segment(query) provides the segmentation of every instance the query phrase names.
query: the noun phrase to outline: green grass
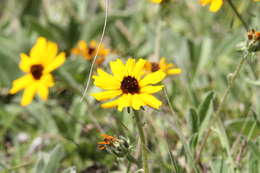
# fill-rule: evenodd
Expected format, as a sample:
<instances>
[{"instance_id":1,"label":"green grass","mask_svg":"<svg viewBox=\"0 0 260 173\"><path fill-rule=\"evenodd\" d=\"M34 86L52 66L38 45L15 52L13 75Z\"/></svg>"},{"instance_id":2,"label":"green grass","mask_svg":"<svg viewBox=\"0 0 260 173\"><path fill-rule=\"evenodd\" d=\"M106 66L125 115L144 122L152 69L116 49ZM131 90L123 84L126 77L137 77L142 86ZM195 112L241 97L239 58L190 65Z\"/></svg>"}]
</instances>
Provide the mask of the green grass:
<instances>
[{"instance_id":1,"label":"green grass","mask_svg":"<svg viewBox=\"0 0 260 173\"><path fill-rule=\"evenodd\" d=\"M147 0L136 0L120 1L110 0L107 25L104 40L104 44L115 52L108 57L102 68L109 70L109 61L119 57L124 61L129 57L148 59L155 55L164 56L183 70L182 74L177 76L169 76L164 82L165 89L156 95L164 103L158 111L147 107L142 112L147 143L148 161L151 173L260 173L260 94L259 89L260 72L259 53L250 54L233 84L220 112L216 117L216 113L228 84L228 80L236 68L244 53L238 49L238 44L247 39L246 32L241 23L226 2L218 13L210 13L207 7L201 7L197 0L177 0L159 5L152 4ZM0 173L71 173L75 172L85 173L98 171L112 173L141 172L141 147L137 128L133 114L129 114L126 110L119 112L115 109L102 109L99 102L95 101L89 94L97 90L92 81L85 98L81 101L82 94L86 83L91 63L78 56L70 55L70 51L79 40L94 40L99 41L103 29L105 13L105 1L79 0L1 0L0 7ZM22 75L18 65L20 59L19 54L28 52L39 36L43 36L59 44L59 49L67 53L66 63L60 68L54 72L55 86L51 88L48 101L44 102L37 98L27 107L20 107L21 93L14 95L7 94L14 80ZM97 142L101 141L100 133L105 133L115 136L122 136L129 140L132 155L140 164L129 163L127 158L118 157L106 151L98 151ZM260 3L251 1L233 0L236 7L250 28L259 29Z\"/></svg>"}]
</instances>

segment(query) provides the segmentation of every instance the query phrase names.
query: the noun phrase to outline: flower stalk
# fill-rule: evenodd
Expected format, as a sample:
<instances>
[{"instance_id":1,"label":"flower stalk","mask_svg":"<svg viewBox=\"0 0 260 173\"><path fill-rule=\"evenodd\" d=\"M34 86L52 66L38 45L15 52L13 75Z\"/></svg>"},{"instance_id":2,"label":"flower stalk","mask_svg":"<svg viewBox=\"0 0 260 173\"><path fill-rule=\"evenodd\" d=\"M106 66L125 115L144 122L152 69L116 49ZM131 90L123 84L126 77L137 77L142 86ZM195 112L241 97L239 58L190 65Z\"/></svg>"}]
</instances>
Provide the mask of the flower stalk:
<instances>
[{"instance_id":1,"label":"flower stalk","mask_svg":"<svg viewBox=\"0 0 260 173\"><path fill-rule=\"evenodd\" d=\"M234 82L238 76L240 72L242 67L246 61L249 55L249 53L247 50L245 54L242 58L237 66L235 70L229 77L228 86L225 91L223 96L217 109L215 115L211 121L210 123L215 122L215 120L217 120L219 126L220 125L224 130L223 126L224 127L220 119L219 118L221 112L225 104L225 102L231 89L233 86ZM204 147L205 147L207 140L211 131L210 129L205 136L203 143L202 141L202 146L199 151L197 158L197 161L200 160L200 157Z\"/></svg>"},{"instance_id":2,"label":"flower stalk","mask_svg":"<svg viewBox=\"0 0 260 173\"><path fill-rule=\"evenodd\" d=\"M146 141L143 128L143 124L142 124L140 116L138 111L133 110L136 122L138 129L139 135L141 140L142 150L142 159L144 171L144 173L149 173L148 160L148 155L146 147Z\"/></svg>"},{"instance_id":3,"label":"flower stalk","mask_svg":"<svg viewBox=\"0 0 260 173\"><path fill-rule=\"evenodd\" d=\"M249 29L247 24L236 8L232 1L233 0L227 0L227 2L235 14L241 22L247 32Z\"/></svg>"}]
</instances>

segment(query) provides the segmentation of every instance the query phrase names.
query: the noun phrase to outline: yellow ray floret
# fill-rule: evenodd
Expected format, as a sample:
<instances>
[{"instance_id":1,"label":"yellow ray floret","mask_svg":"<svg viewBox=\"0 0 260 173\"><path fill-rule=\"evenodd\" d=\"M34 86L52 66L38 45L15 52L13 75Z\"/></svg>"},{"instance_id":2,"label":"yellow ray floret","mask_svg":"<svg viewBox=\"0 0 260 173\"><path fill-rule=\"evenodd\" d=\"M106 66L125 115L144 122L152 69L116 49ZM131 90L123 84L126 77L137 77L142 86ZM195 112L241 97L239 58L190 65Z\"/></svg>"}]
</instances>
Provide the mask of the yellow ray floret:
<instances>
[{"instance_id":1,"label":"yellow ray floret","mask_svg":"<svg viewBox=\"0 0 260 173\"><path fill-rule=\"evenodd\" d=\"M106 91L92 94L97 100L102 101L113 99L113 100L100 105L104 108L109 108L118 107L119 112L126 107L131 107L136 110L138 110L143 106L149 106L158 109L162 103L156 98L152 94L158 92L164 87L161 85L153 86L158 83L165 78L166 74L161 70L151 73L142 77L144 65L146 64L146 60L142 59L137 60L129 58L125 64L119 59L110 62L110 67L113 74L110 74L100 69L97 70L97 75L93 76L94 80L94 85Z\"/></svg>"},{"instance_id":2,"label":"yellow ray floret","mask_svg":"<svg viewBox=\"0 0 260 173\"><path fill-rule=\"evenodd\" d=\"M162 0L149 0L153 3L157 3L158 4L162 2Z\"/></svg>"},{"instance_id":3,"label":"yellow ray floret","mask_svg":"<svg viewBox=\"0 0 260 173\"><path fill-rule=\"evenodd\" d=\"M212 12L216 12L221 8L223 4L223 0L200 0L200 4L203 6L210 4L210 6L209 10Z\"/></svg>"},{"instance_id":4,"label":"yellow ray floret","mask_svg":"<svg viewBox=\"0 0 260 173\"><path fill-rule=\"evenodd\" d=\"M63 64L65 60L65 53L58 53L58 47L56 43L49 41L42 37L38 38L36 44L32 48L28 56L23 53L20 55L21 59L19 66L22 71L27 74L13 81L13 85L9 92L12 94L14 94L24 89L23 97L22 95L21 105L24 106L30 104L32 100L37 92L42 100L47 100L49 91L48 92L48 88L54 86L53 76L52 78L51 72Z\"/></svg>"}]
</instances>

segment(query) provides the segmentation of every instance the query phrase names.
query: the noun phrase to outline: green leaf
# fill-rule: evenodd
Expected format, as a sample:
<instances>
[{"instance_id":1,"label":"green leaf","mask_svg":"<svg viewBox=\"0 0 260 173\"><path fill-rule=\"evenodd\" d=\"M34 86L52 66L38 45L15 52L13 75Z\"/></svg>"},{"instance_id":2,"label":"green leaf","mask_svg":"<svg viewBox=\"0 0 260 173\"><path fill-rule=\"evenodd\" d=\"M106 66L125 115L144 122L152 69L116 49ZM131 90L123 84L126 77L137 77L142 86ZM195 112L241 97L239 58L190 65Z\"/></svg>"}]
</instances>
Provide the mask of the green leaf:
<instances>
[{"instance_id":1,"label":"green leaf","mask_svg":"<svg viewBox=\"0 0 260 173\"><path fill-rule=\"evenodd\" d=\"M253 156L257 157L255 158L259 160L260 160L260 152L257 145L251 141L248 141L249 147L251 149Z\"/></svg>"},{"instance_id":2,"label":"green leaf","mask_svg":"<svg viewBox=\"0 0 260 173\"><path fill-rule=\"evenodd\" d=\"M191 134L193 134L197 132L198 132L198 121L199 123L198 115L195 109L193 108L192 107L189 111L188 118L188 122Z\"/></svg>"},{"instance_id":3,"label":"green leaf","mask_svg":"<svg viewBox=\"0 0 260 173\"><path fill-rule=\"evenodd\" d=\"M32 172L37 173L45 173L43 172L44 170L45 163L43 157L40 157L36 164L34 168L34 171Z\"/></svg>"},{"instance_id":4,"label":"green leaf","mask_svg":"<svg viewBox=\"0 0 260 173\"><path fill-rule=\"evenodd\" d=\"M52 151L50 155L50 157L47 163L46 162L46 166L44 170L44 173L58 173L58 169L60 164L60 162L64 154L64 153L63 149L61 145L57 145Z\"/></svg>"},{"instance_id":5,"label":"green leaf","mask_svg":"<svg viewBox=\"0 0 260 173\"><path fill-rule=\"evenodd\" d=\"M211 91L206 97L202 103L200 105L198 110L199 122L199 127L202 124L208 112L210 105L211 102L214 96L214 92Z\"/></svg>"}]
</instances>

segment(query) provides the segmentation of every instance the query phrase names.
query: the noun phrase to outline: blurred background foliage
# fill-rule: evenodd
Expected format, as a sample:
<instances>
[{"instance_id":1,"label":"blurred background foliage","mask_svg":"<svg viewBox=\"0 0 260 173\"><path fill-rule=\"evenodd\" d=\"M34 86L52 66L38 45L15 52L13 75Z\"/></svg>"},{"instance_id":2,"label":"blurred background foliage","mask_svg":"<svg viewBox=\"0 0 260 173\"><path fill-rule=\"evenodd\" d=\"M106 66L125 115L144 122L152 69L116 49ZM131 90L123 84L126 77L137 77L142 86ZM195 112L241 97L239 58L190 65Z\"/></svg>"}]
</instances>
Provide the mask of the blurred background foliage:
<instances>
[{"instance_id":1,"label":"blurred background foliage","mask_svg":"<svg viewBox=\"0 0 260 173\"><path fill-rule=\"evenodd\" d=\"M91 62L84 59L70 54L71 48L75 47L79 39L88 41L94 40L99 41L104 23L105 7L105 0L0 0L0 145L0 172L38 173L73 172L90 173L98 171L105 172L126 172L127 162L112 155L97 149L97 142L101 140L99 134L104 132L108 134L128 137L135 148L134 153L137 158L140 145L136 137L136 128L133 124L133 118L126 112L120 113L114 110L103 110L93 98L87 95L85 100L81 102L81 96L85 85ZM197 1L185 0L168 0L160 5L153 4L146 0L132 0L120 1L110 0L107 27L103 43L117 54L108 57L103 65L106 69L109 61L118 57L123 59L128 57L143 58L154 57L154 50L159 49L159 55L165 57L179 66L184 71L181 75L167 78L164 82L172 105L176 115L172 115L163 92L159 95L164 104L159 111L153 111L149 109L145 111L146 129L149 141L151 172L192 172L192 165L188 162L187 155L174 127L173 116L177 116L177 121L195 159L197 155L208 130L213 129L202 153L200 160L193 160L201 172L229 173L232 166L239 172L260 173L260 167L260 104L259 53L248 60L233 88L220 117L224 123L228 136L228 141L225 141L219 129L209 126L209 121L220 100L227 85L227 75L234 70L242 54L237 48L237 44L246 39L246 32L228 5L224 4L223 8L217 13L210 13L206 7L201 7ZM8 94L12 81L23 74L18 67L20 53L27 53L40 35L58 43L60 50L65 51L67 55L66 63L55 72L56 85L51 90L50 97L46 103L36 98L28 107L20 107L21 93L14 95ZM251 28L259 29L260 3L255 3L249 0L245 1L240 0L234 3ZM91 85L88 93L97 89ZM138 169L132 165L133 173ZM233 162L228 159L231 154Z\"/></svg>"}]
</instances>

